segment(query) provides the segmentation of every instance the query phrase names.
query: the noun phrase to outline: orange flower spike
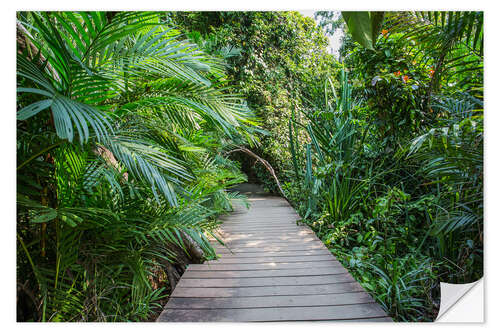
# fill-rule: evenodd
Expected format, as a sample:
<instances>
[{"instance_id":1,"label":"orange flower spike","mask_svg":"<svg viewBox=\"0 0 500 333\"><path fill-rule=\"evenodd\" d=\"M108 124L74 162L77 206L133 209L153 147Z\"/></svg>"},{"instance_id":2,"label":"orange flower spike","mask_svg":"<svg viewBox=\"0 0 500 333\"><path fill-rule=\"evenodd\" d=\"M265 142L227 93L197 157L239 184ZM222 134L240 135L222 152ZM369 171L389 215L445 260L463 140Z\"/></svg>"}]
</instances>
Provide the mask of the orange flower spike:
<instances>
[{"instance_id":1,"label":"orange flower spike","mask_svg":"<svg viewBox=\"0 0 500 333\"><path fill-rule=\"evenodd\" d=\"M433 76L435 72L432 68L430 71L430 72L429 76L432 77L433 77Z\"/></svg>"},{"instance_id":2,"label":"orange flower spike","mask_svg":"<svg viewBox=\"0 0 500 333\"><path fill-rule=\"evenodd\" d=\"M406 83L409 79L410 78L406 75L404 75L403 78L404 83Z\"/></svg>"},{"instance_id":3,"label":"orange flower spike","mask_svg":"<svg viewBox=\"0 0 500 333\"><path fill-rule=\"evenodd\" d=\"M400 71L396 71L398 72L394 72L394 75L398 77L402 74L401 73Z\"/></svg>"},{"instance_id":4,"label":"orange flower spike","mask_svg":"<svg viewBox=\"0 0 500 333\"><path fill-rule=\"evenodd\" d=\"M385 37L387 37L387 35L389 31L387 29L383 29L381 32L381 34Z\"/></svg>"}]
</instances>

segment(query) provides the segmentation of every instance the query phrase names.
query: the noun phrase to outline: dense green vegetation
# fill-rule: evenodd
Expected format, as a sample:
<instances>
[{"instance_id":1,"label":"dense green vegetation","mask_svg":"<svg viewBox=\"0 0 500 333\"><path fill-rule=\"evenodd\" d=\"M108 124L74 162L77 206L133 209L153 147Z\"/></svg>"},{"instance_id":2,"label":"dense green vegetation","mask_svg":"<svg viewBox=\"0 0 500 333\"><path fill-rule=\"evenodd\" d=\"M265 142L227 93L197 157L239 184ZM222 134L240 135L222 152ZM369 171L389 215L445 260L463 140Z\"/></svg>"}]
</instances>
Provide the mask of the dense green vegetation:
<instances>
[{"instance_id":1,"label":"dense green vegetation","mask_svg":"<svg viewBox=\"0 0 500 333\"><path fill-rule=\"evenodd\" d=\"M19 15L18 24L17 200L18 204L17 238L18 242L18 320L67 321L104 321L147 320L186 265L214 255L206 237L216 225L216 215L231 208L230 199L235 196L223 190L246 179L236 164L223 156L222 151L238 144L254 142L255 117L239 96L226 91L224 65L221 59L202 52L169 24L164 15L153 13L65 13L28 13Z\"/></svg>"},{"instance_id":2,"label":"dense green vegetation","mask_svg":"<svg viewBox=\"0 0 500 333\"><path fill-rule=\"evenodd\" d=\"M244 146L266 159L274 167L287 198L326 245L396 321L428 321L435 318L439 305L439 282L462 283L479 279L483 272L483 45L482 12L428 12L344 13L344 17L327 12L317 12L320 25L296 12L126 12L54 13L19 12L17 18L17 312L19 321L140 321L153 319L187 265L216 256L207 239L218 224L217 215L231 210L231 199L245 199L227 189L250 178L277 193L276 183L265 168L246 155L227 153ZM339 61L327 51L328 42L321 27L345 30Z\"/></svg>"},{"instance_id":3,"label":"dense green vegetation","mask_svg":"<svg viewBox=\"0 0 500 333\"><path fill-rule=\"evenodd\" d=\"M287 183L289 198L294 201L306 220L322 239L394 318L400 320L433 320L439 308L439 282L462 283L475 281L482 276L483 260L483 172L482 41L482 13L431 13L424 16L406 13L387 13L380 35L371 47L356 46L345 53L344 70L340 75L341 90L325 91L325 104L312 109L301 110L302 121L291 119L290 148L294 155L296 178ZM304 147L300 134L305 135L308 142Z\"/></svg>"},{"instance_id":4,"label":"dense green vegetation","mask_svg":"<svg viewBox=\"0 0 500 333\"><path fill-rule=\"evenodd\" d=\"M171 16L176 24L187 31L189 36L208 52L225 55L228 63L228 78L245 98L249 106L262 120L262 127L269 133L261 137L261 144L255 148L255 152L267 160L276 171L280 179L289 179L291 167L291 155L288 149L288 119L296 112L304 107L310 107L323 101L324 82L328 77L334 77L341 67L333 56L327 52L328 41L320 29L311 18L303 16L297 12L177 12ZM254 164L252 159L237 155L233 157L242 161L244 170L253 181L261 182L272 190L277 192L276 184L267 171L260 163Z\"/></svg>"}]
</instances>

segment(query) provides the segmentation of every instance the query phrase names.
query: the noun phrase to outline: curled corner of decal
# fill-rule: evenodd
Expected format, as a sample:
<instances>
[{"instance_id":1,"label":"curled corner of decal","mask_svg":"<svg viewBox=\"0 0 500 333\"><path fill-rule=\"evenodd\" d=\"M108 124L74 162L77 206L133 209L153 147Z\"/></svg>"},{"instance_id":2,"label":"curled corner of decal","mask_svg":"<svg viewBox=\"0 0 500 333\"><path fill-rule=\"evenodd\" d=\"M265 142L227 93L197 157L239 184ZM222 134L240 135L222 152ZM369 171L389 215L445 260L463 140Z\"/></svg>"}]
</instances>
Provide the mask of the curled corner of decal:
<instances>
[{"instance_id":1,"label":"curled corner of decal","mask_svg":"<svg viewBox=\"0 0 500 333\"><path fill-rule=\"evenodd\" d=\"M441 282L440 284L441 292L441 302L439 312L435 322L466 323L464 322L475 323L480 323L484 322L484 277L474 282L466 284L453 284Z\"/></svg>"}]
</instances>

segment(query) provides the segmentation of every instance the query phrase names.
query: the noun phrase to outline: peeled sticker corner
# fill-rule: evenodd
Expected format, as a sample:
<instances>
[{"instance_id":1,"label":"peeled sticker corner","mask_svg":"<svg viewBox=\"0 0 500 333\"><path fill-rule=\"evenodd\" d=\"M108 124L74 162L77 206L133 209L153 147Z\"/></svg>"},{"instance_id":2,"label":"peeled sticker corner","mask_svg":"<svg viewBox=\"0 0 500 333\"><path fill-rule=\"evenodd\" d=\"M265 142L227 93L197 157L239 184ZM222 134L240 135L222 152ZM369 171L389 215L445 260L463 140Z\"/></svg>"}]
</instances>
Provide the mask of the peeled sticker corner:
<instances>
[{"instance_id":1,"label":"peeled sticker corner","mask_svg":"<svg viewBox=\"0 0 500 333\"><path fill-rule=\"evenodd\" d=\"M477 281L466 284L453 284L441 282L440 284L441 292L441 302L439 312L435 322L463 323L467 322L472 323L480 323L484 322L484 278L482 278Z\"/></svg>"}]
</instances>

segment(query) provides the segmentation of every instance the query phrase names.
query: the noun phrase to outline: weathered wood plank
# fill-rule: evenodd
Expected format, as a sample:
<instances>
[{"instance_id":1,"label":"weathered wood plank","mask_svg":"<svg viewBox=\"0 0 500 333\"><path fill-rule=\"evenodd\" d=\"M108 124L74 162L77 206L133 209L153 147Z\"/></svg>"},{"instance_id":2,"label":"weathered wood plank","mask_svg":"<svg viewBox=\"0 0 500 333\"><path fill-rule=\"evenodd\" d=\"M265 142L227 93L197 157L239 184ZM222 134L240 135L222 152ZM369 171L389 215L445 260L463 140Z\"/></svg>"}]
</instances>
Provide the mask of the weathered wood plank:
<instances>
[{"instance_id":1,"label":"weathered wood plank","mask_svg":"<svg viewBox=\"0 0 500 333\"><path fill-rule=\"evenodd\" d=\"M302 238L298 237L291 238L285 239L276 238L276 239L272 238L260 239L232 239L227 237L223 239L224 243L233 246L241 246L245 247L250 246L255 247L264 245L277 244L291 244L302 243L319 242L318 238L314 238L311 236L302 236ZM214 240L210 240L211 244L220 245L218 241Z\"/></svg>"},{"instance_id":2,"label":"weathered wood plank","mask_svg":"<svg viewBox=\"0 0 500 333\"><path fill-rule=\"evenodd\" d=\"M211 242L212 246L216 248L252 248L264 246L268 247L288 245L311 245L319 243L324 244L317 239L312 238L308 238L303 240L297 239L299 240L273 241L263 241L265 240L250 241L246 240L242 241L225 242L225 246L217 242Z\"/></svg>"},{"instance_id":3,"label":"weathered wood plank","mask_svg":"<svg viewBox=\"0 0 500 333\"><path fill-rule=\"evenodd\" d=\"M246 224L242 223L237 225L224 226L224 230L237 230L241 232L245 230L262 230L277 229L281 230L286 229L290 229L297 230L298 227L302 227L297 225L289 223L275 223L251 224Z\"/></svg>"},{"instance_id":4,"label":"weathered wood plank","mask_svg":"<svg viewBox=\"0 0 500 333\"><path fill-rule=\"evenodd\" d=\"M223 240L239 239L246 240L250 240L255 238L256 240L271 239L276 239L281 236L286 237L293 237L297 238L306 237L310 237L314 234L310 231L304 230L299 231L295 230L287 231L281 231L277 231L269 232L258 232L260 231L254 232L255 231L247 232L237 232L217 231L217 236Z\"/></svg>"},{"instance_id":5,"label":"weathered wood plank","mask_svg":"<svg viewBox=\"0 0 500 333\"><path fill-rule=\"evenodd\" d=\"M302 237L306 237L311 236L311 232L304 230L278 230L272 231L250 231L244 232L222 231L217 231L217 234L222 240L226 239L230 239L233 237L254 237L257 239L273 238L273 236L287 236Z\"/></svg>"},{"instance_id":6,"label":"weathered wood plank","mask_svg":"<svg viewBox=\"0 0 500 333\"><path fill-rule=\"evenodd\" d=\"M297 238L281 239L275 239L271 238L265 239L243 239L229 240L226 238L223 239L224 243L229 245L241 247L258 247L263 245L278 244L305 244L309 243L322 242L317 238L310 236L303 236L303 238L295 237ZM211 242L215 244L221 244L216 241Z\"/></svg>"},{"instance_id":7,"label":"weathered wood plank","mask_svg":"<svg viewBox=\"0 0 500 333\"><path fill-rule=\"evenodd\" d=\"M225 227L224 230L226 232L232 232L236 231L240 233L245 232L257 232L280 231L287 231L287 232L307 230L306 228L302 226L298 226L290 224L289 226L271 226L273 225L268 226L254 227L250 226L230 227Z\"/></svg>"},{"instance_id":8,"label":"weathered wood plank","mask_svg":"<svg viewBox=\"0 0 500 333\"><path fill-rule=\"evenodd\" d=\"M318 239L311 233L305 233L301 235L298 235L294 233L286 233L288 234L268 235L246 234L240 234L232 236L225 236L224 241L228 243L234 243L240 241L295 241L305 239L305 240L312 239ZM208 238L211 239L213 238Z\"/></svg>"},{"instance_id":9,"label":"weathered wood plank","mask_svg":"<svg viewBox=\"0 0 500 333\"><path fill-rule=\"evenodd\" d=\"M279 218L284 216L288 217L291 216L300 218L300 215L291 208L286 209L266 208L260 208L266 212L255 212L240 213L236 215L228 215L220 217L221 220L227 221L242 220L246 218L249 220L256 218L260 219L273 219L284 220ZM258 210L259 208L253 208Z\"/></svg>"},{"instance_id":10,"label":"weathered wood plank","mask_svg":"<svg viewBox=\"0 0 500 333\"><path fill-rule=\"evenodd\" d=\"M256 204L251 204L251 210L244 210L245 208L240 211L241 215L256 216L263 216L276 215L281 213L298 214L291 206L267 206ZM221 216L221 218L229 219L234 216L232 214L228 215Z\"/></svg>"},{"instance_id":11,"label":"weathered wood plank","mask_svg":"<svg viewBox=\"0 0 500 333\"><path fill-rule=\"evenodd\" d=\"M335 320L359 318L368 318L385 317L387 316L376 303L367 303L367 304L309 307L264 308L246 309L217 309L213 310L205 309L166 309L160 316L160 321L234 321L241 322L282 321L300 321L323 320Z\"/></svg>"},{"instance_id":12,"label":"weathered wood plank","mask_svg":"<svg viewBox=\"0 0 500 333\"><path fill-rule=\"evenodd\" d=\"M269 246L253 247L249 248L231 247L225 247L221 245L214 247L217 253L222 253L226 252L235 253L246 253L269 252L292 251L324 249L326 249L323 243L319 242L315 242L317 243L293 244L273 245Z\"/></svg>"},{"instance_id":13,"label":"weathered wood plank","mask_svg":"<svg viewBox=\"0 0 500 333\"><path fill-rule=\"evenodd\" d=\"M326 295L365 291L357 282L346 282L344 283L337 283L314 285L304 285L299 288L295 286L281 286L278 288L274 286L252 287L230 287L212 288L208 287L204 288L198 287L187 287L177 286L172 294L172 297L249 297L253 296L257 297L264 296L282 296L305 295Z\"/></svg>"},{"instance_id":14,"label":"weathered wood plank","mask_svg":"<svg viewBox=\"0 0 500 333\"><path fill-rule=\"evenodd\" d=\"M364 292L349 293L333 295L323 295L279 296L253 297L225 298L173 298L168 302L167 309L226 309L280 307L322 306L341 305L372 303L374 302L373 298Z\"/></svg>"},{"instance_id":15,"label":"weathered wood plank","mask_svg":"<svg viewBox=\"0 0 500 333\"><path fill-rule=\"evenodd\" d=\"M289 213L285 214L280 214L263 217L257 215L249 216L245 215L241 215L236 218L226 219L220 219L225 225L244 224L248 224L271 223L280 223L295 224L297 220L301 219L300 215L294 214Z\"/></svg>"},{"instance_id":16,"label":"weathered wood plank","mask_svg":"<svg viewBox=\"0 0 500 333\"><path fill-rule=\"evenodd\" d=\"M306 255L286 256L282 256L274 257L276 256L256 257L227 256L222 257L216 260L211 260L202 265L212 266L216 266L222 264L247 264L270 263L278 264L281 263L302 263L322 261L335 261L337 260L328 253L316 255Z\"/></svg>"},{"instance_id":17,"label":"weathered wood plank","mask_svg":"<svg viewBox=\"0 0 500 333\"><path fill-rule=\"evenodd\" d=\"M264 216L255 215L241 214L239 216L230 218L220 218L219 220L223 222L225 226L227 224L229 225L241 223L246 223L250 224L257 223L267 223L265 222L274 223L284 223L295 224L297 219L302 219L299 215L295 213L281 213L277 214L273 214Z\"/></svg>"},{"instance_id":18,"label":"weathered wood plank","mask_svg":"<svg viewBox=\"0 0 500 333\"><path fill-rule=\"evenodd\" d=\"M254 271L261 270L270 270L293 269L318 268L331 267L343 267L338 261L329 258L329 260L320 261L292 262L284 262L278 263L274 262L262 263L229 264L190 264L187 271L229 271L250 270Z\"/></svg>"},{"instance_id":19,"label":"weathered wood plank","mask_svg":"<svg viewBox=\"0 0 500 333\"><path fill-rule=\"evenodd\" d=\"M290 206L280 205L265 205L261 203L256 202L252 202L250 206L251 208L247 211L245 207L242 207L238 209L239 211L250 215L254 214L257 215L262 214L268 211L272 213L273 212L280 212L284 211L289 212L294 212L295 214L295 210ZM225 217L229 217L233 214L222 216Z\"/></svg>"},{"instance_id":20,"label":"weathered wood plank","mask_svg":"<svg viewBox=\"0 0 500 333\"><path fill-rule=\"evenodd\" d=\"M297 286L332 283L353 282L354 280L348 272L343 274L338 274L314 276L302 276L280 277L269 277L247 278L204 278L206 279L196 278L191 279L183 278L178 282L177 286L188 287L241 287L264 286L290 286L292 285Z\"/></svg>"},{"instance_id":21,"label":"weathered wood plank","mask_svg":"<svg viewBox=\"0 0 500 333\"><path fill-rule=\"evenodd\" d=\"M231 271L209 270L211 271L188 270L183 274L183 279L202 278L218 279L225 278L234 278L281 277L290 277L313 276L344 274L348 273L346 269L341 266L335 267L323 267L317 268L295 269L287 269L275 270L271 269L265 270L243 270Z\"/></svg>"},{"instance_id":22,"label":"weathered wood plank","mask_svg":"<svg viewBox=\"0 0 500 333\"><path fill-rule=\"evenodd\" d=\"M290 251L256 252L251 253L249 252L235 253L231 255L230 251L225 251L221 253L218 250L217 253L225 256L230 255L235 258L248 258L271 257L290 257L301 256L316 255L320 255L331 254L327 249L317 249L315 250L304 250L300 251L292 250L294 251L288 250Z\"/></svg>"},{"instance_id":23,"label":"weathered wood plank","mask_svg":"<svg viewBox=\"0 0 500 333\"><path fill-rule=\"evenodd\" d=\"M247 227L267 227L271 226L275 227L296 226L298 225L294 222L286 222L275 220L277 221L263 220L259 222L250 222L246 221L236 222L227 223L229 222L224 222L224 228Z\"/></svg>"},{"instance_id":24,"label":"weathered wood plank","mask_svg":"<svg viewBox=\"0 0 500 333\"><path fill-rule=\"evenodd\" d=\"M277 230L261 232L262 231L240 231L236 230L232 231L219 229L219 233L228 237L235 236L243 236L241 235L252 237L249 235L253 235L258 237L283 235L284 236L294 235L298 236L315 234L308 228L303 228L298 230L297 229L289 230Z\"/></svg>"},{"instance_id":25,"label":"weathered wood plank","mask_svg":"<svg viewBox=\"0 0 500 333\"><path fill-rule=\"evenodd\" d=\"M228 227L232 227L235 225L248 225L271 224L278 224L297 225L303 222L299 222L299 217L289 215L285 217L284 216L273 218L252 217L244 216L238 219L232 219L231 221L221 220L224 226L224 228Z\"/></svg>"}]
</instances>

